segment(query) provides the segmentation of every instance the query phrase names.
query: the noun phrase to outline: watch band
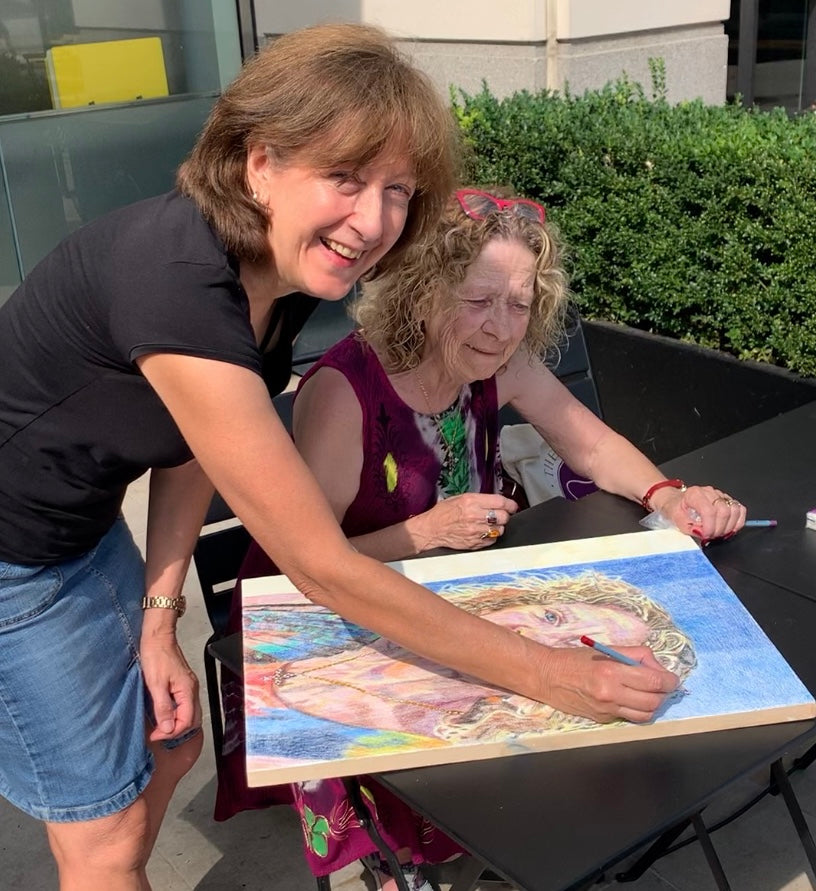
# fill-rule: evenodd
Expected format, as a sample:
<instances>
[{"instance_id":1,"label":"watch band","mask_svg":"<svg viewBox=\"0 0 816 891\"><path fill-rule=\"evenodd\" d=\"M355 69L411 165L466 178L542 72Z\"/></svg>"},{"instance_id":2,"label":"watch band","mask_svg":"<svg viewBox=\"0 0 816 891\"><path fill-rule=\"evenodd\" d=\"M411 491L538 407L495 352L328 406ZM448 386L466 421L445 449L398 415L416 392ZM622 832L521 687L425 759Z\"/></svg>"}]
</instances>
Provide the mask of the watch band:
<instances>
[{"instance_id":1,"label":"watch band","mask_svg":"<svg viewBox=\"0 0 816 891\"><path fill-rule=\"evenodd\" d=\"M184 615L186 608L186 599L183 594L173 598L163 595L147 596L143 597L142 604L142 609L155 608L172 609L176 611L179 618Z\"/></svg>"}]
</instances>

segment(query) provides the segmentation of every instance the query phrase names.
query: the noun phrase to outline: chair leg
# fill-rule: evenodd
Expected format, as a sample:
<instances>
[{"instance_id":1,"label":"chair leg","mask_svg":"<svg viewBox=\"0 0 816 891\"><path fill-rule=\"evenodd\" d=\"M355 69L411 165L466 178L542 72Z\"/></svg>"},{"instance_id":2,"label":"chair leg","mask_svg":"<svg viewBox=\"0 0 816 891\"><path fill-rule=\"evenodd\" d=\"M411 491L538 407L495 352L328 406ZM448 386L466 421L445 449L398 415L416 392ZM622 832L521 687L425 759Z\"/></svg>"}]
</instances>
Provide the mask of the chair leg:
<instances>
[{"instance_id":1,"label":"chair leg","mask_svg":"<svg viewBox=\"0 0 816 891\"><path fill-rule=\"evenodd\" d=\"M315 877L318 891L331 891L331 884L329 876L319 876Z\"/></svg>"},{"instance_id":2,"label":"chair leg","mask_svg":"<svg viewBox=\"0 0 816 891\"><path fill-rule=\"evenodd\" d=\"M220 765L223 747L223 724L221 710L221 704L219 676L215 660L205 646L204 657L204 665L212 731L213 746L215 755L216 765Z\"/></svg>"},{"instance_id":3,"label":"chair leg","mask_svg":"<svg viewBox=\"0 0 816 891\"><path fill-rule=\"evenodd\" d=\"M394 853L388 846L380 834L362 797L357 777L345 777L343 781L353 808L361 825L369 835L388 864L399 891L411 891L408 887L400 865Z\"/></svg>"}]
</instances>

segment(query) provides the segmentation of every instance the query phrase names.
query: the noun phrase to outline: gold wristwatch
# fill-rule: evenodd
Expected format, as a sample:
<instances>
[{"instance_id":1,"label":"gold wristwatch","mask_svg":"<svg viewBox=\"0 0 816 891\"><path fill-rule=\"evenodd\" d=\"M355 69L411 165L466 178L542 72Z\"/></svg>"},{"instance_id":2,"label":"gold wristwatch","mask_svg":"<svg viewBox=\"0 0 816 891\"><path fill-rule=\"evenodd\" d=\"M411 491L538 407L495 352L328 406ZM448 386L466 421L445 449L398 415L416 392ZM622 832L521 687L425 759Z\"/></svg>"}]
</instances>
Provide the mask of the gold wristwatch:
<instances>
[{"instance_id":1,"label":"gold wristwatch","mask_svg":"<svg viewBox=\"0 0 816 891\"><path fill-rule=\"evenodd\" d=\"M142 609L154 608L174 609L180 619L184 614L186 609L186 599L184 595L173 598L163 595L157 596L147 596L143 597L142 604Z\"/></svg>"}]
</instances>

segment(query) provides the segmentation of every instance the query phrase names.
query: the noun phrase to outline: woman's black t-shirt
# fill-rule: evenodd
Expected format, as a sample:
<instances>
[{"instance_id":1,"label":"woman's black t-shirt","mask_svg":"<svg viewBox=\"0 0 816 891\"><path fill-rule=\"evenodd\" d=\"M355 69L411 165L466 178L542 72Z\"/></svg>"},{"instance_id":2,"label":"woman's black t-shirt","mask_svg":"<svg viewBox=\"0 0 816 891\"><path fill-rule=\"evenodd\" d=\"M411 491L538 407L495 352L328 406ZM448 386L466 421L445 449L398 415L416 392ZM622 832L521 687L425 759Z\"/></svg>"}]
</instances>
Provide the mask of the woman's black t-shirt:
<instances>
[{"instance_id":1,"label":"woman's black t-shirt","mask_svg":"<svg viewBox=\"0 0 816 891\"><path fill-rule=\"evenodd\" d=\"M97 544L118 515L127 485L151 467L177 466L192 456L168 411L134 364L136 357L155 352L171 352L211 358L237 364L263 375L272 396L284 389L290 377L292 341L317 303L315 298L294 294L277 301L270 329L276 332L274 349L261 356L249 320L248 300L239 280L237 264L192 202L173 192L120 209L83 227L62 243L35 268L0 311L0 560L24 564L48 564L82 553Z\"/></svg>"}]
</instances>

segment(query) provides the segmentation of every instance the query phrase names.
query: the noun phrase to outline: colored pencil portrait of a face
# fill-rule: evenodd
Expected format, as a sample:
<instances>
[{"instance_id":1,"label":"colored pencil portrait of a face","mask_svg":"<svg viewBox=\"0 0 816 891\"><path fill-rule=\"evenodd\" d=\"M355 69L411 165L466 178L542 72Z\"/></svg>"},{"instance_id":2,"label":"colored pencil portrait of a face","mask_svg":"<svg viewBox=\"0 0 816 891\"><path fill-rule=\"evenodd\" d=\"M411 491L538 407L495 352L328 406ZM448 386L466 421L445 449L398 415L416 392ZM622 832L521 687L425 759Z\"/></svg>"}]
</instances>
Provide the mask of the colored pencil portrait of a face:
<instances>
[{"instance_id":1,"label":"colored pencil portrait of a face","mask_svg":"<svg viewBox=\"0 0 816 891\"><path fill-rule=\"evenodd\" d=\"M591 722L485 684L412 653L390 641L357 629L349 636L349 626L336 618L312 614L306 622L302 612L297 619L301 645L290 653L290 637L280 619L263 609L252 618L245 634L256 659L247 661L248 689L264 690L262 707L287 709L361 729L409 734L427 745L507 740L520 734L591 726ZM443 593L458 606L552 647L577 646L583 633L611 646L650 645L660 663L683 678L694 668L695 656L690 639L676 626L667 612L641 591L625 582L593 572L574 577L544 578L530 574L496 585L456 583ZM308 656L299 659L304 633L313 637Z\"/></svg>"}]
</instances>

